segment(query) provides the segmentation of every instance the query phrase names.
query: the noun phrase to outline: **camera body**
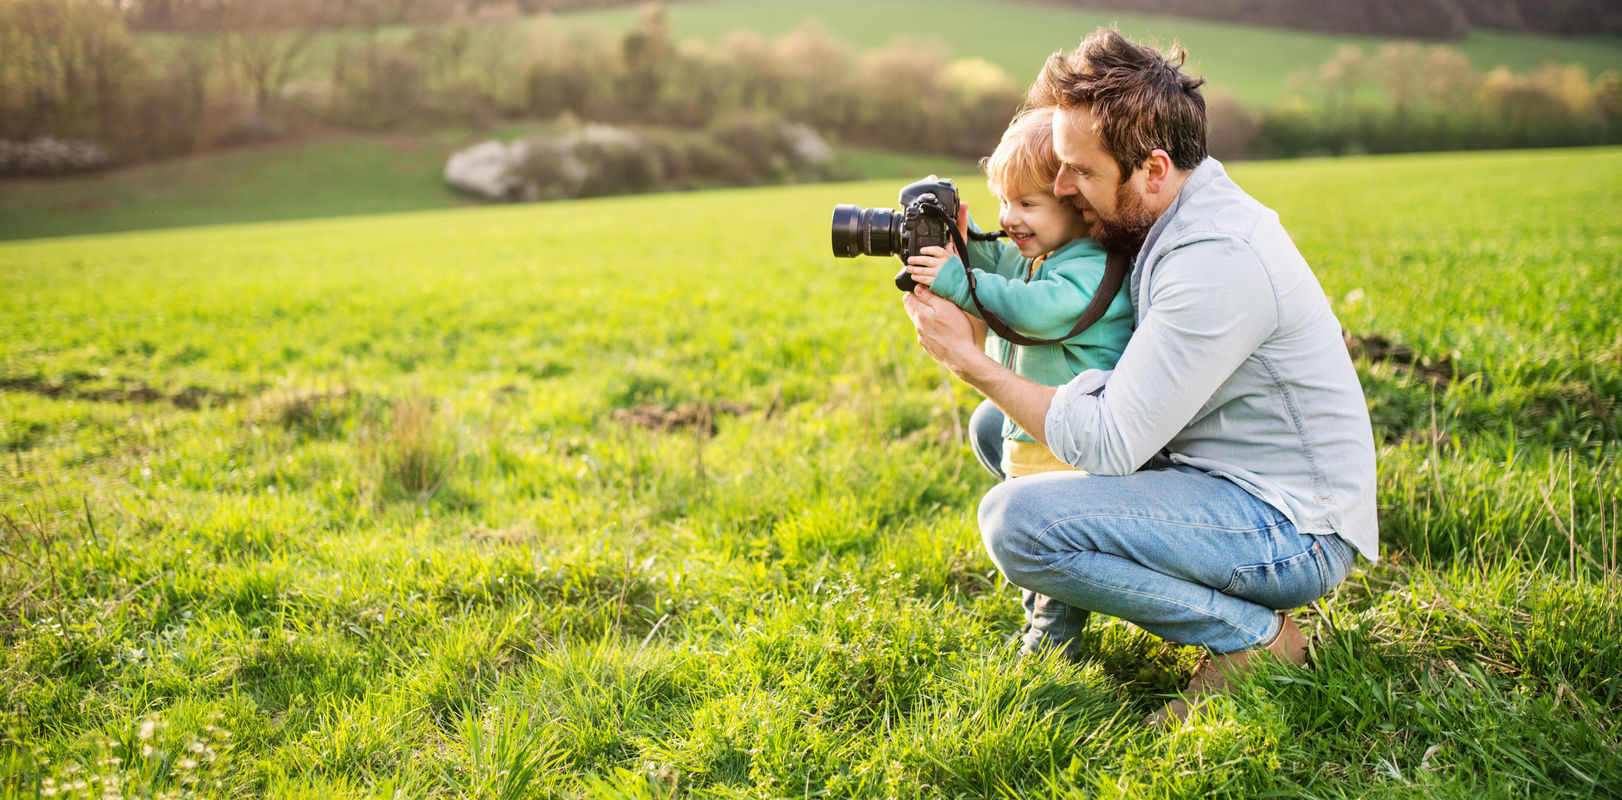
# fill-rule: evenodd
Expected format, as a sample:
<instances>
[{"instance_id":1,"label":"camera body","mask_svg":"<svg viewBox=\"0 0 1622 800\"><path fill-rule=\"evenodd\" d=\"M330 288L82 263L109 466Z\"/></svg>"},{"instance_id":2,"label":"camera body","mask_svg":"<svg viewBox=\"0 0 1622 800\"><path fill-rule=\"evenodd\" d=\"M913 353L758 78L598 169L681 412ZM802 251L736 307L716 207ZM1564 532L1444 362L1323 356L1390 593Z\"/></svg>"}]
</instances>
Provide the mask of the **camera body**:
<instances>
[{"instance_id":1,"label":"camera body","mask_svg":"<svg viewBox=\"0 0 1622 800\"><path fill-rule=\"evenodd\" d=\"M921 180L904 186L899 193L900 212L890 209L869 209L849 204L835 205L832 222L832 246L835 257L854 257L858 255L884 256L899 255L904 263L927 246L950 247L959 207L959 195L954 182L931 175ZM916 284L904 268L894 279L899 290L910 291Z\"/></svg>"}]
</instances>

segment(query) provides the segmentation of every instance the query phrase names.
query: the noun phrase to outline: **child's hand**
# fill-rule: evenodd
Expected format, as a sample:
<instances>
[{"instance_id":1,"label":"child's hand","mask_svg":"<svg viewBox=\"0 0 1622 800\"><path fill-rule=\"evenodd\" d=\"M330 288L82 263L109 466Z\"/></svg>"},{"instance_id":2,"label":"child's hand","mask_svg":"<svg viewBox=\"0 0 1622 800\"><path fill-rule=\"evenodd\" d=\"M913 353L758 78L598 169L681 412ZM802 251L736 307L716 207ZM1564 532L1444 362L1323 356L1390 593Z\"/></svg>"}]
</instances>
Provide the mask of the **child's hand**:
<instances>
[{"instance_id":1,"label":"child's hand","mask_svg":"<svg viewBox=\"0 0 1622 800\"><path fill-rule=\"evenodd\" d=\"M929 246L921 249L920 254L912 257L907 263L906 270L916 282L925 286L932 286L934 279L951 254L949 249L936 246Z\"/></svg>"}]
</instances>

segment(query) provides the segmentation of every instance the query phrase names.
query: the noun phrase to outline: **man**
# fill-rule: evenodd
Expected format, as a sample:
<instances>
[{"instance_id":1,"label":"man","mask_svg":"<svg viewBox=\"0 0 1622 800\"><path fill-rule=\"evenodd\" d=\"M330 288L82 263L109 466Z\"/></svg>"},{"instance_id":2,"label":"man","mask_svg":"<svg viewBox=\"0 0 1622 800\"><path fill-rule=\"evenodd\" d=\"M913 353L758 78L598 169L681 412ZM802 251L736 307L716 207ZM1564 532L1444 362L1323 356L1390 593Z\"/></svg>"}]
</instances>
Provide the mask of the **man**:
<instances>
[{"instance_id":1,"label":"man","mask_svg":"<svg viewBox=\"0 0 1622 800\"><path fill-rule=\"evenodd\" d=\"M1092 610L1120 617L1168 640L1209 649L1184 694L1151 719L1186 718L1192 702L1221 690L1265 651L1297 665L1306 659L1306 639L1285 613L1323 596L1344 578L1359 553L1372 562L1378 557L1374 445L1366 405L1340 331L1320 285L1273 213L1244 193L1205 152L1206 122L1200 80L1181 73L1182 52L1166 57L1102 28L1069 55L1054 54L1029 92L1028 105L1054 108L1054 147L1063 164L1053 191L1082 208L1095 240L1135 256L1129 284L1136 329L1114 371L1091 370L1056 389L1022 379L979 351L964 313L922 288L903 301L924 348L1064 461L1090 474L1055 472L1004 482L985 495L978 515L991 558L1011 582L1027 590L1025 649L1067 648Z\"/></svg>"}]
</instances>

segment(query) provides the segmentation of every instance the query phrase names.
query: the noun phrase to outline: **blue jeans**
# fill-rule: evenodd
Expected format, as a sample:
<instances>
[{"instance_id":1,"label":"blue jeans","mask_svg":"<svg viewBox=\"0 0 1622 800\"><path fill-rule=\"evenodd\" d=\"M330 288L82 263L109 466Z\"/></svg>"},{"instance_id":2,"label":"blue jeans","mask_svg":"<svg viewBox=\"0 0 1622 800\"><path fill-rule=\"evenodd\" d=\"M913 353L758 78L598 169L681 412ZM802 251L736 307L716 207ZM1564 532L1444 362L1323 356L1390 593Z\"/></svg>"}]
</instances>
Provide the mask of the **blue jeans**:
<instances>
[{"instance_id":1,"label":"blue jeans","mask_svg":"<svg viewBox=\"0 0 1622 800\"><path fill-rule=\"evenodd\" d=\"M1064 647L1081 632L1091 611L1117 616L1172 642L1206 647L1217 654L1245 650L1272 640L1281 625L1276 611L1305 605L1328 593L1348 574L1357 554L1340 536L1300 534L1282 513L1225 479L1161 459L1126 477L1053 472L1005 481L986 493L978 510L982 536L991 558L1009 581L1025 590L1026 650ZM971 417L971 440L982 465L1000 464L1002 413L987 401Z\"/></svg>"}]
</instances>

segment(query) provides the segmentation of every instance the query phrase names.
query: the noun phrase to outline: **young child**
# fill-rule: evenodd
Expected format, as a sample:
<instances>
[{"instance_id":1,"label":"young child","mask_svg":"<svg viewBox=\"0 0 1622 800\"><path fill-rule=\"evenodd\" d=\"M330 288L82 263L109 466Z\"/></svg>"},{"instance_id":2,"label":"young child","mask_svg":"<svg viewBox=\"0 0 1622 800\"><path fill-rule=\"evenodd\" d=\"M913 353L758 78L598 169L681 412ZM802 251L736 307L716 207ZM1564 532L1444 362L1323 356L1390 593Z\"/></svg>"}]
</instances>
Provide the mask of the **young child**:
<instances>
[{"instance_id":1,"label":"young child","mask_svg":"<svg viewBox=\"0 0 1622 800\"><path fill-rule=\"evenodd\" d=\"M981 162L991 191L999 200L999 221L1009 241L969 242L977 296L986 309L1003 319L1016 333L1033 338L1054 338L1069 333L1096 292L1105 270L1106 253L1098 243L1085 237L1088 227L1078 209L1053 195L1054 179L1061 167L1052 145L1051 108L1024 111L1013 119L993 154ZM1131 334L1132 316L1127 288L1122 286L1102 318L1082 333L1054 345L1016 346L987 331L984 347L987 354L1025 378L1051 386L1063 385L1087 369L1113 369ZM928 247L909 261L907 269L914 279L979 319L959 257L945 248ZM1004 477L1019 477L1048 471L1072 469L1010 420L1003 420L1001 472Z\"/></svg>"}]
</instances>

